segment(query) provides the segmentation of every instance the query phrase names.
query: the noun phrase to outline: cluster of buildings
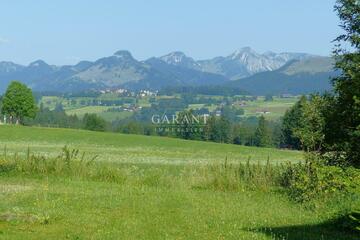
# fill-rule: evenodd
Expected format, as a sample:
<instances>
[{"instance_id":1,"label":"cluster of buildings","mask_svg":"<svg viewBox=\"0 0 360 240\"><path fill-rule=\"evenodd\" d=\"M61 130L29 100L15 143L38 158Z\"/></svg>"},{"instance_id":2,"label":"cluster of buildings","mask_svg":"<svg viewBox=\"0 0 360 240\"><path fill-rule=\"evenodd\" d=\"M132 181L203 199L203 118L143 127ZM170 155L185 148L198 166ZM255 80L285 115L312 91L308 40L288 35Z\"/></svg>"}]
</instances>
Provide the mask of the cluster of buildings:
<instances>
[{"instance_id":1,"label":"cluster of buildings","mask_svg":"<svg viewBox=\"0 0 360 240\"><path fill-rule=\"evenodd\" d=\"M140 97L153 96L157 96L158 92L158 91L153 92L149 90L140 90L138 94Z\"/></svg>"},{"instance_id":2,"label":"cluster of buildings","mask_svg":"<svg viewBox=\"0 0 360 240\"><path fill-rule=\"evenodd\" d=\"M153 96L157 96L158 92L159 91L141 90L136 93L123 88L119 88L117 89L108 89L100 90L100 93L104 94L109 93L114 93L119 94L123 96L129 96L133 97L138 96L142 97Z\"/></svg>"},{"instance_id":3,"label":"cluster of buildings","mask_svg":"<svg viewBox=\"0 0 360 240\"><path fill-rule=\"evenodd\" d=\"M104 94L109 93L115 93L120 94L126 96L131 96L134 94L126 89L120 88L118 89L108 89L100 90L100 93Z\"/></svg>"}]
</instances>

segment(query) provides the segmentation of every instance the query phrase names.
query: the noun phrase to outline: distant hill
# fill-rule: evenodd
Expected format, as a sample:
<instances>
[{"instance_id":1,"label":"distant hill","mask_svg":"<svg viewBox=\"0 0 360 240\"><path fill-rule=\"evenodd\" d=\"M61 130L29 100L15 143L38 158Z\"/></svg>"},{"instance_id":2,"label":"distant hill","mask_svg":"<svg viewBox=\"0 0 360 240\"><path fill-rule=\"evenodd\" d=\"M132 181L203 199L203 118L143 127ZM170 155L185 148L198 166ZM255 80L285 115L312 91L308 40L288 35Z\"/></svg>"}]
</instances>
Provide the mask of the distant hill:
<instances>
[{"instance_id":1,"label":"distant hill","mask_svg":"<svg viewBox=\"0 0 360 240\"><path fill-rule=\"evenodd\" d=\"M180 66L175 66L167 63L161 59L153 58L146 61L139 61L133 58L130 52L126 51L118 51L112 56L101 58L94 62L83 61L73 66L63 66L59 67L49 65L41 60L35 61L27 66L23 66L8 62L0 62L0 91L3 92L8 84L12 80L18 80L25 83L35 90L42 91L58 91L65 92L114 87L127 87L133 89L159 89L166 86L197 85L209 85L225 83L228 79L222 75L203 72L199 70L187 68Z\"/></svg>"},{"instance_id":2,"label":"distant hill","mask_svg":"<svg viewBox=\"0 0 360 240\"><path fill-rule=\"evenodd\" d=\"M75 65L58 66L50 65L41 60L36 61L24 66L10 62L0 62L0 92L4 91L11 80L18 80L24 82L34 90L39 91L72 92L85 91L83 90L123 87L133 90L144 89L159 90L167 87L188 86L215 86L219 85L234 86L256 94L268 91L273 92L285 91L298 92L322 89L328 89L323 80L318 81L317 79L324 79L329 71L327 62L322 59L326 58L304 53L278 53L268 52L260 54L247 47L234 52L226 57L218 57L208 60L195 60L179 51L173 52L161 57L154 57L144 61L138 61L127 51L118 51L111 56L101 58L93 62L87 61L82 61ZM264 84L272 84L269 88ZM297 81L292 81L293 77Z\"/></svg>"},{"instance_id":3,"label":"distant hill","mask_svg":"<svg viewBox=\"0 0 360 240\"><path fill-rule=\"evenodd\" d=\"M216 57L212 59L195 61L193 58L187 56L183 53L178 51L158 58L171 65L194 69L199 71L213 73L222 75L232 80L250 76L256 73L267 71L272 71L278 69L291 60L300 60L314 56L314 55L303 53L280 53L268 52L261 54L258 53L249 47L245 47L240 49L225 57Z\"/></svg>"},{"instance_id":4,"label":"distant hill","mask_svg":"<svg viewBox=\"0 0 360 240\"><path fill-rule=\"evenodd\" d=\"M292 60L282 67L274 71L261 72L252 76L227 83L226 85L243 89L257 95L274 94L281 94L285 93L294 94L305 94L315 92L323 92L332 88L330 78L337 74L333 69L334 64L333 59L326 57L321 57L317 56L315 57L307 58L300 60Z\"/></svg>"}]
</instances>

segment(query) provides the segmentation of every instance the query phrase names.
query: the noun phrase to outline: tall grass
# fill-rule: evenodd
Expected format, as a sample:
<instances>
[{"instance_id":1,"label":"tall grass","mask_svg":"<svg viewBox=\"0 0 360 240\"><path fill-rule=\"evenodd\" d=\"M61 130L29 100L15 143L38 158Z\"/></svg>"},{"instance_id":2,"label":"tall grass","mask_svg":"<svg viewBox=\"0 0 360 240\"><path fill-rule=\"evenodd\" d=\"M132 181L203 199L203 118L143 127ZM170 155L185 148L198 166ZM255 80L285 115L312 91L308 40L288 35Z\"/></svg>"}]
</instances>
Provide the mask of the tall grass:
<instances>
[{"instance_id":1,"label":"tall grass","mask_svg":"<svg viewBox=\"0 0 360 240\"><path fill-rule=\"evenodd\" d=\"M71 149L65 146L57 157L48 157L32 153L28 147L25 157L15 154L10 157L4 148L4 153L0 160L0 174L20 174L30 176L46 176L78 178L99 181L121 183L128 182L135 186L166 187L180 186L197 190L236 191L242 191L253 190L265 192L282 190L287 192L290 197L296 201L301 202L311 201L319 196L331 197L338 193L342 195L347 194L349 189L358 196L359 187L353 187L355 183L359 183L360 175L358 171L346 171L333 167L315 167L306 163L273 165L268 157L266 164L259 163L253 165L250 158L244 163L228 162L226 157L223 163L216 163L204 165L195 165L173 166L176 171L169 171L169 167L161 165L150 165L120 164L95 161L98 156L90 157L76 149Z\"/></svg>"},{"instance_id":2,"label":"tall grass","mask_svg":"<svg viewBox=\"0 0 360 240\"><path fill-rule=\"evenodd\" d=\"M126 181L130 181L149 186L158 187L168 187L181 183L187 187L195 189L207 189L223 191L227 191L256 190L269 191L274 187L278 185L280 175L282 171L280 166L273 166L268 158L266 164L251 164L251 159L249 158L246 163L228 163L227 159L221 164L194 165L178 166L176 170L172 172L161 166L143 166L108 163L95 161L98 156L90 157L76 149L71 149L65 146L57 157L48 157L38 154L31 153L28 147L25 157L17 154L10 156L7 153L5 147L3 155L0 159L0 174L21 174L29 176L47 176L81 178L109 182L114 182L123 183Z\"/></svg>"},{"instance_id":3,"label":"tall grass","mask_svg":"<svg viewBox=\"0 0 360 240\"><path fill-rule=\"evenodd\" d=\"M15 153L13 156L8 156L5 147L3 156L0 159L0 174L20 174L32 176L49 176L49 175L57 177L63 176L64 177L70 177L105 181L112 182L123 182L124 177L120 169L105 163L99 163L94 160L98 157L97 156L91 157L87 157L85 153L80 153L79 149L71 149L65 146L57 157L47 157L42 155L31 153L29 147L24 158Z\"/></svg>"},{"instance_id":4,"label":"tall grass","mask_svg":"<svg viewBox=\"0 0 360 240\"><path fill-rule=\"evenodd\" d=\"M269 191L278 185L283 168L280 164L275 166L270 163L269 158L265 164L251 164L250 157L245 164L240 162L236 164L232 163L228 163L226 158L223 164L210 164L203 167L195 168L192 172L192 180L194 188L202 188L223 191L237 191L254 190Z\"/></svg>"}]
</instances>

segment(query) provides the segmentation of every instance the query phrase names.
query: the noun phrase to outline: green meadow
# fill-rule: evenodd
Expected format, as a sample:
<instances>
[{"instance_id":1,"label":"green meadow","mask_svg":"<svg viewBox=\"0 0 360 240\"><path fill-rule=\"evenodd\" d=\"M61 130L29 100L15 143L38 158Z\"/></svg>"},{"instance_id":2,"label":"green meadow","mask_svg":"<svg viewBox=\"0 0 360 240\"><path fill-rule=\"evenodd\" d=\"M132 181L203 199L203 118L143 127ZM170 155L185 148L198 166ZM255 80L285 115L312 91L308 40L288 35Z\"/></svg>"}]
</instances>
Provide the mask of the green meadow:
<instances>
[{"instance_id":1,"label":"green meadow","mask_svg":"<svg viewBox=\"0 0 360 240\"><path fill-rule=\"evenodd\" d=\"M92 132L79 130L58 129L12 126L0 126L0 145L3 149L0 155L0 239L215 239L257 239L261 240L280 239L298 240L311 239L344 240L358 239L358 234L336 230L332 221L337 212L357 203L353 201L336 200L319 202L313 207L291 201L276 184L280 167L288 162L296 163L303 160L301 152L191 141L167 138Z\"/></svg>"},{"instance_id":2,"label":"green meadow","mask_svg":"<svg viewBox=\"0 0 360 240\"><path fill-rule=\"evenodd\" d=\"M130 117L133 115L133 112L124 111L116 112L107 111L113 107L105 106L84 106L86 107L81 107L77 108L69 109L64 112L69 115L76 115L81 118L86 114L92 114L92 113L96 114L101 117L105 120L109 122L111 122L118 119L122 119Z\"/></svg>"},{"instance_id":3,"label":"green meadow","mask_svg":"<svg viewBox=\"0 0 360 240\"><path fill-rule=\"evenodd\" d=\"M231 162L247 161L264 163L269 159L273 164L282 163L288 161L297 162L302 160L302 153L297 151L281 150L270 148L258 148L227 144L220 144L208 142L180 140L181 139L149 136L133 135L127 135L114 133L94 132L81 130L44 128L13 126L0 126L0 145L3 149L6 148L9 153L25 153L28 147L32 151L43 154L53 156L59 153L65 145L78 149L92 156L97 156L98 161L108 161L120 163L155 163L180 164L221 162L226 159Z\"/></svg>"},{"instance_id":4,"label":"green meadow","mask_svg":"<svg viewBox=\"0 0 360 240\"><path fill-rule=\"evenodd\" d=\"M258 99L254 101L249 101L245 103L247 104L241 108L243 108L245 113L244 116L248 117L253 116L259 116L263 115L263 112L267 112L264 116L269 120L275 120L280 118L285 115L286 110L292 107L296 102L299 98L295 96L287 98L283 98L277 97L274 96L272 101L265 101L265 97L258 97Z\"/></svg>"}]
</instances>

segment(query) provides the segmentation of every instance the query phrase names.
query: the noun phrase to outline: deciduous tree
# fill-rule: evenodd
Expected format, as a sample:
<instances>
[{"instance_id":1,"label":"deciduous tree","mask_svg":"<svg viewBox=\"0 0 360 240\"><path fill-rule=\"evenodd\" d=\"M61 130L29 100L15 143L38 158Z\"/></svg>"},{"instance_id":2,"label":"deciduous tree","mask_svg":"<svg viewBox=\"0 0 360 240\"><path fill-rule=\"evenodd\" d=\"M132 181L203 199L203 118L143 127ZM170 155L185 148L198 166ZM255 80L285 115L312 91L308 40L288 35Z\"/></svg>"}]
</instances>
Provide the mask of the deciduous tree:
<instances>
[{"instance_id":1,"label":"deciduous tree","mask_svg":"<svg viewBox=\"0 0 360 240\"><path fill-rule=\"evenodd\" d=\"M3 98L3 105L1 110L3 114L6 114L13 123L17 122L22 123L25 117L32 118L36 116L37 109L34 97L30 88L18 81L13 81L9 85Z\"/></svg>"}]
</instances>

